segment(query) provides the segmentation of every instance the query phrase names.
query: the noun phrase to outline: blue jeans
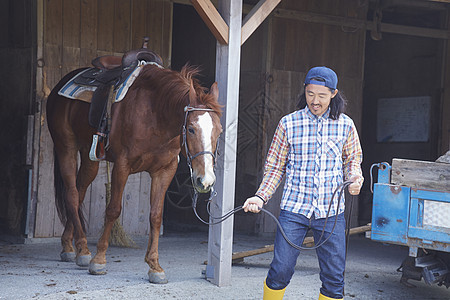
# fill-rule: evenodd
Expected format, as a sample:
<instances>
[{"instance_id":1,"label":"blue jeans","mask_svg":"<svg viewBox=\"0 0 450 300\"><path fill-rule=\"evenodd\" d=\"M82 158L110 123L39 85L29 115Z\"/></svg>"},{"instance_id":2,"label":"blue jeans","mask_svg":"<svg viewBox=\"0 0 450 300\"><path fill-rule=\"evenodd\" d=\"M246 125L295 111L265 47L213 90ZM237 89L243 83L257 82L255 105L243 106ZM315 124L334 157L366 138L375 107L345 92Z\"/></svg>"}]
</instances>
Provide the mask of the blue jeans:
<instances>
[{"instance_id":1,"label":"blue jeans","mask_svg":"<svg viewBox=\"0 0 450 300\"><path fill-rule=\"evenodd\" d=\"M329 240L325 242L322 246L316 249L320 270L320 277L322 284L320 291L325 296L338 299L343 298L345 259L345 222L344 213L337 215L337 222L334 231ZM300 252L288 244L278 229L277 230L274 246L274 256L266 281L267 286L272 289L277 290L285 288L289 283L294 273L296 262ZM297 245L301 245L309 229L313 231L314 240L318 243L325 222L325 218L315 220L314 215L309 219L303 215L283 210L280 213L279 220L288 238ZM327 238L332 230L336 216L328 218L324 234L321 241Z\"/></svg>"}]
</instances>

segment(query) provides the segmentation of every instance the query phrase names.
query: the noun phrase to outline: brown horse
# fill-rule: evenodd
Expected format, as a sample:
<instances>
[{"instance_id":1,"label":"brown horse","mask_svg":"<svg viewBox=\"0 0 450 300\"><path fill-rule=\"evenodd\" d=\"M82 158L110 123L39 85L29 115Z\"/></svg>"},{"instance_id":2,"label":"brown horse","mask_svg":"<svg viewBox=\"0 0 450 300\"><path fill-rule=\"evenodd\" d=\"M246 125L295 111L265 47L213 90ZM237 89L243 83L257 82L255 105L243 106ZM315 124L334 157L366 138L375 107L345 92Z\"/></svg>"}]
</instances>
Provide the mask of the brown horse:
<instances>
[{"instance_id":1,"label":"brown horse","mask_svg":"<svg viewBox=\"0 0 450 300\"><path fill-rule=\"evenodd\" d=\"M112 105L112 121L109 144L106 154L106 160L114 162L111 181L111 201L106 209L104 230L97 244L97 253L91 260L83 225L81 206L88 187L97 175L99 163L88 159L93 135L97 132L88 122L89 103L69 99L59 95L57 91L80 70L67 74L56 86L48 97L47 106L47 119L55 150L55 181L56 199L65 229L61 239L63 249L61 255L62 260L75 260L79 266L89 266L90 274L106 274L106 254L110 234L114 221L120 216L122 194L129 175L144 171L148 172L152 178L150 199L151 211L149 216L151 229L145 260L149 266L149 281L156 283L167 283L166 276L159 263L158 245L164 199L166 191L176 171L180 152L191 158L192 180L194 187L200 192L208 192L215 181L214 168L214 154L222 128L220 123L221 107L218 102L218 88L215 82L207 94L195 78L198 72L194 68L185 67L179 72L152 65L145 65L129 89L124 99ZM77 169L77 158L79 152L82 161Z\"/></svg>"}]
</instances>

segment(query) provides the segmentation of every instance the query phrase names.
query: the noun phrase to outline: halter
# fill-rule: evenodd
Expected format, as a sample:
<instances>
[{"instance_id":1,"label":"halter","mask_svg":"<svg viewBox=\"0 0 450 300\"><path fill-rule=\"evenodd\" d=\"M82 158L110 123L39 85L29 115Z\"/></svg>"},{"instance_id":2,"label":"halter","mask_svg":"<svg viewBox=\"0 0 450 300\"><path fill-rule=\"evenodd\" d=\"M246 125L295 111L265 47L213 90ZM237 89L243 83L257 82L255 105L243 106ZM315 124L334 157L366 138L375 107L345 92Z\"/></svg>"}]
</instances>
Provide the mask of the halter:
<instances>
[{"instance_id":1,"label":"halter","mask_svg":"<svg viewBox=\"0 0 450 300\"><path fill-rule=\"evenodd\" d=\"M192 156L188 148L187 141L186 125L187 123L188 113L194 111L203 111L214 112L214 110L209 108L205 108L193 107L188 105L184 107L185 116L182 130L182 146L184 144L187 161L188 167L189 165L190 175L193 188L194 187L194 183L192 165L192 161L199 156L207 154L210 154L213 158L214 172L215 170L215 166L216 158L218 153L219 141L219 137L217 140L216 149L214 154L210 151L201 151L193 155ZM214 188L212 185L209 201L217 194L214 190ZM193 201L193 206L196 205L196 201L198 196L198 191L194 188L194 195L195 201Z\"/></svg>"},{"instance_id":2,"label":"halter","mask_svg":"<svg viewBox=\"0 0 450 300\"><path fill-rule=\"evenodd\" d=\"M182 135L183 139L182 141L182 145L184 145L187 159L187 162L190 169L191 176L191 180L193 180L192 177L192 161L196 158L201 155L210 154L213 158L213 162L215 166L216 155L217 157L218 144L219 138L217 141L216 150L214 154L210 151L201 151L193 155L190 154L187 143L186 127L188 115L189 112L194 111L207 111L214 112L214 109L204 108L192 107L188 105L188 106L184 107L185 116L182 131Z\"/></svg>"}]
</instances>

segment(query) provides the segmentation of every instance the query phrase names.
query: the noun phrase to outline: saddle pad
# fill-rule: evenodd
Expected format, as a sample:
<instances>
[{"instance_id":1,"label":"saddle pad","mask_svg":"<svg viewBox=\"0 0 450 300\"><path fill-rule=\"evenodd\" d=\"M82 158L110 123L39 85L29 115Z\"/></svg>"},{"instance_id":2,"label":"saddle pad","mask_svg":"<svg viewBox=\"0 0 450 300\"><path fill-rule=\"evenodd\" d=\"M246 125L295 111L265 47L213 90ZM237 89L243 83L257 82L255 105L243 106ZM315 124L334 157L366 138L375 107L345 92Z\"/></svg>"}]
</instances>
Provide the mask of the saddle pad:
<instances>
[{"instance_id":1,"label":"saddle pad","mask_svg":"<svg viewBox=\"0 0 450 300\"><path fill-rule=\"evenodd\" d=\"M95 86L81 85L74 82L76 78L85 73L95 68L89 68L80 72L67 82L58 92L58 94L67 98L72 99L81 100L90 103L92 96L93 92L98 88Z\"/></svg>"},{"instance_id":2,"label":"saddle pad","mask_svg":"<svg viewBox=\"0 0 450 300\"><path fill-rule=\"evenodd\" d=\"M94 68L89 68L82 71L76 75L65 84L60 90L58 94L67 98L79 100L87 102L91 102L92 95L97 88L97 86L91 85L83 85L75 82L77 77L81 75L86 72L91 72ZM121 101L125 96L129 88L133 83L136 78L139 74L143 66L147 64L152 64L156 65L161 68L158 64L152 63L141 62L130 74L121 85L120 85L114 90L115 94L115 102Z\"/></svg>"}]
</instances>

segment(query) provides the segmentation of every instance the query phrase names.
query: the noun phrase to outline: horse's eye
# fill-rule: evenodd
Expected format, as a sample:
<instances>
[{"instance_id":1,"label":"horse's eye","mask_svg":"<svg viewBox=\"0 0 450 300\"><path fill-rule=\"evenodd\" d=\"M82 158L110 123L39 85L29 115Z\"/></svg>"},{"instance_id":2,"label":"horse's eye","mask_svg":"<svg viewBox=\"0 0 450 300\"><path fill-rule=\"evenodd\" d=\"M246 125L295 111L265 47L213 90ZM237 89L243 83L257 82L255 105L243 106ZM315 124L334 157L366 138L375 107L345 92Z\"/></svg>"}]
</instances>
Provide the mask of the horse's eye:
<instances>
[{"instance_id":1,"label":"horse's eye","mask_svg":"<svg viewBox=\"0 0 450 300\"><path fill-rule=\"evenodd\" d=\"M189 133L191 134L195 134L195 130L193 128L189 127L188 130Z\"/></svg>"}]
</instances>

